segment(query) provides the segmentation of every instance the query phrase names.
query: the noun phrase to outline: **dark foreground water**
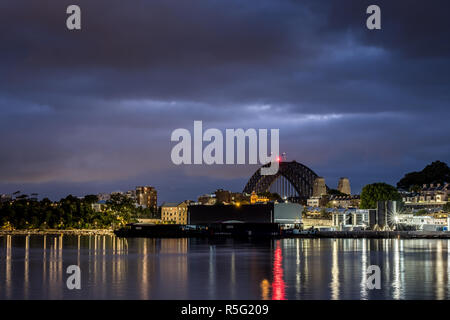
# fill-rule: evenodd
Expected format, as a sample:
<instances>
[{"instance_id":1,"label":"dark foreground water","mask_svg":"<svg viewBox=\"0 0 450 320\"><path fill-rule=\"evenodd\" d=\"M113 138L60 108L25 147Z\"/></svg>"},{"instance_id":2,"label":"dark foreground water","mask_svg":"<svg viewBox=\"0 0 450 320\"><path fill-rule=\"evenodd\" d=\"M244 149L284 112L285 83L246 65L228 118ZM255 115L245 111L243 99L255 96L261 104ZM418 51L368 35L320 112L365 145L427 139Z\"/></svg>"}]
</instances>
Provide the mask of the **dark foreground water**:
<instances>
[{"instance_id":1,"label":"dark foreground water","mask_svg":"<svg viewBox=\"0 0 450 320\"><path fill-rule=\"evenodd\" d=\"M0 236L0 299L232 299L449 299L450 257L449 252L450 240L432 240L298 239L270 240L259 242L229 240L183 239L121 239L111 236ZM367 290L365 272L370 265L379 265L381 272L381 289ZM69 276L66 272L68 265L78 265L81 269L81 290L69 290L65 282Z\"/></svg>"}]
</instances>

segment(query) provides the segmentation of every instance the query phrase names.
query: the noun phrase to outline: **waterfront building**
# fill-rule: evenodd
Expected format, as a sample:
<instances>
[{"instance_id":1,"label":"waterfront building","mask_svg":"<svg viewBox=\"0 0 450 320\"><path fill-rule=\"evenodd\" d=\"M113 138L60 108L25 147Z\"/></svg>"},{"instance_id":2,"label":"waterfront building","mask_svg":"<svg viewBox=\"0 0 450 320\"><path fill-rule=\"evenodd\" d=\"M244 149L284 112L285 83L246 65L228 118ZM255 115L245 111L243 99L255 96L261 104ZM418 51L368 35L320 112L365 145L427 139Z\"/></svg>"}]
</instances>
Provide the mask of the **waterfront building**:
<instances>
[{"instance_id":1,"label":"waterfront building","mask_svg":"<svg viewBox=\"0 0 450 320\"><path fill-rule=\"evenodd\" d=\"M260 203L266 203L270 201L269 198L257 195L255 191L253 191L250 197L250 202L251 204Z\"/></svg>"},{"instance_id":2,"label":"waterfront building","mask_svg":"<svg viewBox=\"0 0 450 320\"><path fill-rule=\"evenodd\" d=\"M192 205L188 206L188 224L195 225L200 225L220 223L278 223L283 227L290 227L301 223L301 216L303 208L300 204L292 203L279 203L269 202L264 204L260 203L245 205L232 205L216 206L212 207L207 205Z\"/></svg>"},{"instance_id":3,"label":"waterfront building","mask_svg":"<svg viewBox=\"0 0 450 320\"><path fill-rule=\"evenodd\" d=\"M370 211L367 209L340 209L333 211L332 216L333 226L340 230L349 230L364 229L369 226L369 219Z\"/></svg>"},{"instance_id":4,"label":"waterfront building","mask_svg":"<svg viewBox=\"0 0 450 320\"><path fill-rule=\"evenodd\" d=\"M157 211L157 192L155 188L150 186L139 186L137 187L136 188L136 200L137 204L143 207L151 209L155 214Z\"/></svg>"},{"instance_id":5,"label":"waterfront building","mask_svg":"<svg viewBox=\"0 0 450 320\"><path fill-rule=\"evenodd\" d=\"M441 207L446 204L449 199L450 192L450 188L448 183L442 184L424 184L419 192L403 192L402 194L403 202L409 207L415 208L426 207Z\"/></svg>"},{"instance_id":6,"label":"waterfront building","mask_svg":"<svg viewBox=\"0 0 450 320\"><path fill-rule=\"evenodd\" d=\"M308 199L307 200L307 206L312 207L319 207L320 205L320 199L322 198L318 197L312 197Z\"/></svg>"},{"instance_id":7,"label":"waterfront building","mask_svg":"<svg viewBox=\"0 0 450 320\"><path fill-rule=\"evenodd\" d=\"M187 215L188 213L188 201L184 201L180 203L176 203L166 202L161 205L161 221L165 223L186 224L188 223Z\"/></svg>"},{"instance_id":8,"label":"waterfront building","mask_svg":"<svg viewBox=\"0 0 450 320\"><path fill-rule=\"evenodd\" d=\"M275 223L279 223L282 228L293 228L297 225L300 225L302 221L302 216L303 208L300 204L284 202L285 203L274 203L274 213L273 218Z\"/></svg>"},{"instance_id":9,"label":"waterfront building","mask_svg":"<svg viewBox=\"0 0 450 320\"><path fill-rule=\"evenodd\" d=\"M412 227L417 230L428 231L439 231L448 230L448 220L445 218L435 218L431 216L416 216L412 214L400 214L395 217L395 223L398 225L404 225Z\"/></svg>"},{"instance_id":10,"label":"waterfront building","mask_svg":"<svg viewBox=\"0 0 450 320\"><path fill-rule=\"evenodd\" d=\"M329 199L329 203L332 207L337 208L358 208L360 204L360 196L358 195L344 195L346 196L338 195L331 195Z\"/></svg>"},{"instance_id":11,"label":"waterfront building","mask_svg":"<svg viewBox=\"0 0 450 320\"><path fill-rule=\"evenodd\" d=\"M324 195L320 197L312 197L308 199L307 200L307 206L314 207L325 207L329 201L329 200L328 196Z\"/></svg>"}]
</instances>

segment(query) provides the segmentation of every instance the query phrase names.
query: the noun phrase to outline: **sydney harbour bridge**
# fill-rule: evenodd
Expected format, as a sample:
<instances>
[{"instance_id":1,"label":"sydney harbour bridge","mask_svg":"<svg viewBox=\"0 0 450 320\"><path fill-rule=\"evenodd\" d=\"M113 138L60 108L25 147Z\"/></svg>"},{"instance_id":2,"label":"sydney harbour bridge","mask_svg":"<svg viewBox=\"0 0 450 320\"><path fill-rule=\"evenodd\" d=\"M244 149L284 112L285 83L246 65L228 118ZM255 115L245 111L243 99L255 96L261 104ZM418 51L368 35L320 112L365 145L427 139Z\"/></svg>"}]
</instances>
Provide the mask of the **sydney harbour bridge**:
<instances>
[{"instance_id":1,"label":"sydney harbour bridge","mask_svg":"<svg viewBox=\"0 0 450 320\"><path fill-rule=\"evenodd\" d=\"M293 198L297 198L300 200L304 200L312 196L314 181L318 176L315 172L306 166L295 161L281 161L279 164L279 169L276 175L260 175L260 168L255 172L246 185L243 191L245 193L251 193L254 191L257 193L272 192L276 192L282 197ZM262 167L267 167L271 164L267 164Z\"/></svg>"}]
</instances>

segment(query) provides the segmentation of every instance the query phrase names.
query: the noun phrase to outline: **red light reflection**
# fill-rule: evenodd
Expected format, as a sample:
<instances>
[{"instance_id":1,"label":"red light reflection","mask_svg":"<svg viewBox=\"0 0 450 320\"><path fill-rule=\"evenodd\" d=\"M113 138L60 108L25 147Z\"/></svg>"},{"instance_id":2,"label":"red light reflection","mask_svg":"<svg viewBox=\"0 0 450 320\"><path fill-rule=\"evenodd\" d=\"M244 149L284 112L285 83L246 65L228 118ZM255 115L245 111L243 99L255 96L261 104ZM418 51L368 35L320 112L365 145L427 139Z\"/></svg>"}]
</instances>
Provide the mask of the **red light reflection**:
<instances>
[{"instance_id":1,"label":"red light reflection","mask_svg":"<svg viewBox=\"0 0 450 320\"><path fill-rule=\"evenodd\" d=\"M272 300L286 300L285 295L285 283L283 277L282 258L283 260L282 251L280 246L280 242L278 239L276 246L274 257L273 273L272 294Z\"/></svg>"}]
</instances>

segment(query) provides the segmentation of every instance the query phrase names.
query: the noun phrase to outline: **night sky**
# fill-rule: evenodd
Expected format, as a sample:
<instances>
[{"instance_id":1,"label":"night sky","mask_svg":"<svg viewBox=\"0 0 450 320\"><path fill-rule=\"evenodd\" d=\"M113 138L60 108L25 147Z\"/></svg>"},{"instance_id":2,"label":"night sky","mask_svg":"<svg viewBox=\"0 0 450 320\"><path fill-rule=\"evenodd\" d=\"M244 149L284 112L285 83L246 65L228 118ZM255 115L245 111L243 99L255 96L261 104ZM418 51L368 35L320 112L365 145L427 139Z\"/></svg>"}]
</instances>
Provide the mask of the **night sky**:
<instances>
[{"instance_id":1,"label":"night sky","mask_svg":"<svg viewBox=\"0 0 450 320\"><path fill-rule=\"evenodd\" d=\"M151 0L97 0L45 1L1 0L0 8L0 193L35 192L55 200L68 194L80 195L133 189L137 185L152 185L158 189L159 202L191 199L219 188L241 191L258 166L236 165L215 165L177 166L171 163L170 152L175 143L170 141L171 132L178 127L193 130L193 120L202 120L205 128L280 128L280 152L287 152L287 159L303 163L325 178L329 186L335 188L340 176L350 177L353 192L359 192L365 184L383 181L394 185L406 172L419 170L436 159L450 163L450 17L450 1L312 0ZM80 5L82 12L82 31L69 31L66 27L66 7L71 4ZM366 8L372 4L380 5L382 12L382 30L371 31L366 28Z\"/></svg>"}]
</instances>

